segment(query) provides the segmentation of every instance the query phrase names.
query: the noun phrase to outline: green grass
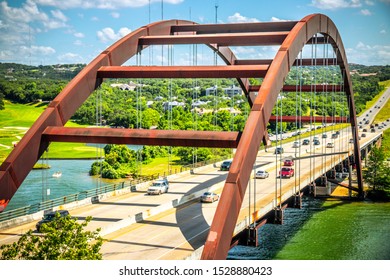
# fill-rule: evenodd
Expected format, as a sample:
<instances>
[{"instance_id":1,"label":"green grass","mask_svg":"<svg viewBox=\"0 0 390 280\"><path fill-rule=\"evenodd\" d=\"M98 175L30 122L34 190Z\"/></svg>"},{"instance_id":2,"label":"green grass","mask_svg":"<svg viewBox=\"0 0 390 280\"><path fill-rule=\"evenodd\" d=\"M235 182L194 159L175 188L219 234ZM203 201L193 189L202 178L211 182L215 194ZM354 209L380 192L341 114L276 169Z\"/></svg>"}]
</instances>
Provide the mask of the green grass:
<instances>
[{"instance_id":1,"label":"green grass","mask_svg":"<svg viewBox=\"0 0 390 280\"><path fill-rule=\"evenodd\" d=\"M29 104L15 104L5 100L5 109L0 111L0 162L3 162L10 152L12 151L13 143L19 141L36 120L41 114L47 106L41 103ZM53 158L91 158L96 157L96 148L87 146L85 144L73 143L52 143L49 149L50 151L48 157ZM81 126L72 122L67 122L66 126L76 127Z\"/></svg>"},{"instance_id":2,"label":"green grass","mask_svg":"<svg viewBox=\"0 0 390 280\"><path fill-rule=\"evenodd\" d=\"M152 160L149 164L145 165L142 166L141 175L144 176L148 176L158 174L164 174L164 172L167 172L168 168L168 158L163 158L159 157ZM178 171L181 167L181 165L176 164L176 161L179 160L179 157L173 156L171 158L170 167L173 173L174 173L176 168Z\"/></svg>"},{"instance_id":3,"label":"green grass","mask_svg":"<svg viewBox=\"0 0 390 280\"><path fill-rule=\"evenodd\" d=\"M367 102L366 105L366 109L371 107L374 106L374 105L379 99L385 91L390 85L390 80L385 81L379 82L379 84L384 86L384 90L383 90L375 96L372 100Z\"/></svg>"},{"instance_id":4,"label":"green grass","mask_svg":"<svg viewBox=\"0 0 390 280\"><path fill-rule=\"evenodd\" d=\"M386 104L382 105L380 112L376 115L374 122L375 123L383 122L384 121L390 118L390 102L389 100ZM380 93L382 94L390 85L390 79L389 81L383 82L380 83L384 85L385 85L385 90Z\"/></svg>"}]
</instances>

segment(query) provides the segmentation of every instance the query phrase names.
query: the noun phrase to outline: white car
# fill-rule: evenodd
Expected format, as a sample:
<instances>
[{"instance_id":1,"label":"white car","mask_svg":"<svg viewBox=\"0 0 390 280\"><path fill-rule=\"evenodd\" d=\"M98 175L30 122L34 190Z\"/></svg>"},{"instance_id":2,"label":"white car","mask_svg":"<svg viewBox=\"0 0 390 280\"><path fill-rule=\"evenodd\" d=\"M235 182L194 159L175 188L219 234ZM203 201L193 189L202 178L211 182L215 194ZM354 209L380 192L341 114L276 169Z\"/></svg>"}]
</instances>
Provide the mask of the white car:
<instances>
[{"instance_id":1,"label":"white car","mask_svg":"<svg viewBox=\"0 0 390 280\"><path fill-rule=\"evenodd\" d=\"M157 180L153 182L151 186L148 188L147 193L148 195L152 195L156 194L159 195L163 193L167 193L169 188L169 184L167 180L161 179L162 180Z\"/></svg>"},{"instance_id":2,"label":"white car","mask_svg":"<svg viewBox=\"0 0 390 280\"><path fill-rule=\"evenodd\" d=\"M334 143L328 142L330 143L327 143L326 147L329 148L334 148Z\"/></svg>"},{"instance_id":3,"label":"white car","mask_svg":"<svg viewBox=\"0 0 390 280\"><path fill-rule=\"evenodd\" d=\"M200 197L200 201L203 202L208 202L213 203L214 201L218 201L219 199L219 195L215 193L211 192L206 192Z\"/></svg>"},{"instance_id":4,"label":"white car","mask_svg":"<svg viewBox=\"0 0 390 280\"><path fill-rule=\"evenodd\" d=\"M291 147L296 148L300 147L300 145L299 141L294 141L293 144L293 146Z\"/></svg>"},{"instance_id":5,"label":"white car","mask_svg":"<svg viewBox=\"0 0 390 280\"><path fill-rule=\"evenodd\" d=\"M256 173L255 177L257 178L264 179L269 177L269 173L267 171L263 170L258 170Z\"/></svg>"}]
</instances>

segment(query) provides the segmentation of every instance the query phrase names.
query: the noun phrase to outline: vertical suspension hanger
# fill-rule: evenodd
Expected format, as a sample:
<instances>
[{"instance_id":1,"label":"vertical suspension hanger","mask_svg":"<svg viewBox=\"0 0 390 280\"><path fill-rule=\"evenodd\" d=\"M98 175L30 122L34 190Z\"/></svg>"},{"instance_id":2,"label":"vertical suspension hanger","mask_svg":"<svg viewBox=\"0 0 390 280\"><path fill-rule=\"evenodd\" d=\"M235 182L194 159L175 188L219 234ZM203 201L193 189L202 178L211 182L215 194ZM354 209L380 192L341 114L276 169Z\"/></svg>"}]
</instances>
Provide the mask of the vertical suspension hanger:
<instances>
[{"instance_id":1,"label":"vertical suspension hanger","mask_svg":"<svg viewBox=\"0 0 390 280\"><path fill-rule=\"evenodd\" d=\"M142 127L142 81L141 79L137 79L137 95L136 100L137 98L136 104L137 110L137 129L141 129ZM142 149L144 148L138 148L137 153L137 163L138 177L141 178L142 174ZM137 66L141 66L142 62L141 63L142 49L140 47L136 55L137 62Z\"/></svg>"}]
</instances>

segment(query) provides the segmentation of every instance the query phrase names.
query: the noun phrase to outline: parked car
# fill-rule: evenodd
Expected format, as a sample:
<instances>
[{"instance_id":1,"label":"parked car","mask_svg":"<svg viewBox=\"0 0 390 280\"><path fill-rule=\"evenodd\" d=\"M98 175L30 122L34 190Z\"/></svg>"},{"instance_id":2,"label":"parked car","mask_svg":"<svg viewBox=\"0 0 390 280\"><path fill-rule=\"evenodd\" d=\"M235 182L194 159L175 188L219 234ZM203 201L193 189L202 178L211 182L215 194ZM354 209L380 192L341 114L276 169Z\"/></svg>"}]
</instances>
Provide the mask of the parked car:
<instances>
[{"instance_id":1,"label":"parked car","mask_svg":"<svg viewBox=\"0 0 390 280\"><path fill-rule=\"evenodd\" d=\"M201 195L200 200L202 202L208 202L212 203L219 200L219 195L213 192L206 192Z\"/></svg>"},{"instance_id":2,"label":"parked car","mask_svg":"<svg viewBox=\"0 0 390 280\"><path fill-rule=\"evenodd\" d=\"M284 160L283 166L284 165L285 166L293 166L294 164L294 160L292 159L288 159Z\"/></svg>"},{"instance_id":3,"label":"parked car","mask_svg":"<svg viewBox=\"0 0 390 280\"><path fill-rule=\"evenodd\" d=\"M255 178L264 179L269 177L269 173L267 171L263 170L258 170L256 173Z\"/></svg>"},{"instance_id":4,"label":"parked car","mask_svg":"<svg viewBox=\"0 0 390 280\"><path fill-rule=\"evenodd\" d=\"M328 142L326 147L329 148L334 148L334 143L330 142L329 143Z\"/></svg>"},{"instance_id":5,"label":"parked car","mask_svg":"<svg viewBox=\"0 0 390 280\"><path fill-rule=\"evenodd\" d=\"M58 210L54 211L50 211L44 214L43 218L36 224L36 228L39 233L42 225L53 221L58 217L65 217L69 215L69 214L68 210Z\"/></svg>"},{"instance_id":6,"label":"parked car","mask_svg":"<svg viewBox=\"0 0 390 280\"><path fill-rule=\"evenodd\" d=\"M302 145L309 145L310 143L309 139L304 139L302 143Z\"/></svg>"},{"instance_id":7,"label":"parked car","mask_svg":"<svg viewBox=\"0 0 390 280\"><path fill-rule=\"evenodd\" d=\"M167 193L169 188L169 185L168 181L163 179L159 179L159 180L154 181L150 187L148 188L147 193L149 195L155 195L155 194L159 195L163 193Z\"/></svg>"},{"instance_id":8,"label":"parked car","mask_svg":"<svg viewBox=\"0 0 390 280\"><path fill-rule=\"evenodd\" d=\"M232 163L232 160L227 160L225 161L221 164L220 169L222 171L229 171L230 167Z\"/></svg>"},{"instance_id":9,"label":"parked car","mask_svg":"<svg viewBox=\"0 0 390 280\"><path fill-rule=\"evenodd\" d=\"M280 171L279 172L279 176L283 178L285 177L288 178L292 178L290 177L294 176L294 169L290 167L282 167Z\"/></svg>"},{"instance_id":10,"label":"parked car","mask_svg":"<svg viewBox=\"0 0 390 280\"><path fill-rule=\"evenodd\" d=\"M274 154L280 154L284 153L284 149L281 147L277 147L275 150Z\"/></svg>"}]
</instances>

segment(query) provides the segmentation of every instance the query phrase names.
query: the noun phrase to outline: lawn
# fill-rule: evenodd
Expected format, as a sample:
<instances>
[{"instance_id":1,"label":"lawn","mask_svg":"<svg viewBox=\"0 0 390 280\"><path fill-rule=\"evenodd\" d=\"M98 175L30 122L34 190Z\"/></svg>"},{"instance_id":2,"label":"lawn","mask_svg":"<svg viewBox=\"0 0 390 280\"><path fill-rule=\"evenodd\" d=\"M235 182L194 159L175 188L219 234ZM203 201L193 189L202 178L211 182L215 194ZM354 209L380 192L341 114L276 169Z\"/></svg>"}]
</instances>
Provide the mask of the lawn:
<instances>
[{"instance_id":1,"label":"lawn","mask_svg":"<svg viewBox=\"0 0 390 280\"><path fill-rule=\"evenodd\" d=\"M40 103L30 104L15 104L5 100L5 109L0 111L0 162L3 162L11 151L14 143L18 142L41 114L47 106L47 104ZM91 158L96 157L96 147L89 147L84 144L74 143L53 143L50 147L48 157L53 158ZM69 122L65 126L79 126L79 125Z\"/></svg>"}]
</instances>

